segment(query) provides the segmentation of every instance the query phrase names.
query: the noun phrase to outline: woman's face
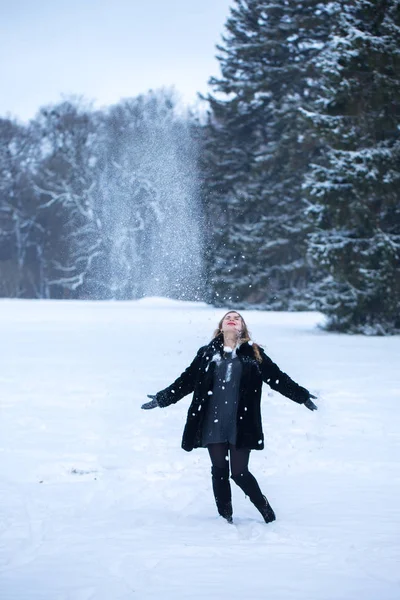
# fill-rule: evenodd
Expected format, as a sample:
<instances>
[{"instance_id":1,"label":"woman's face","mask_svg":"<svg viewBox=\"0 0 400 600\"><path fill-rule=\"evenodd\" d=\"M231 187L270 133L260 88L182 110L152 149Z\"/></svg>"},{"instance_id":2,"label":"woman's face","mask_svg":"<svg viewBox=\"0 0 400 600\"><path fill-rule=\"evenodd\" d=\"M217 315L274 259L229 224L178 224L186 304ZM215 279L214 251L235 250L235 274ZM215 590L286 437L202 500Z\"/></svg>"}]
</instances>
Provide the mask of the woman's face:
<instances>
[{"instance_id":1,"label":"woman's face","mask_svg":"<svg viewBox=\"0 0 400 600\"><path fill-rule=\"evenodd\" d=\"M221 327L223 333L227 333L233 331L238 335L240 334L243 328L243 324L241 316L235 312L230 312L224 316Z\"/></svg>"}]
</instances>

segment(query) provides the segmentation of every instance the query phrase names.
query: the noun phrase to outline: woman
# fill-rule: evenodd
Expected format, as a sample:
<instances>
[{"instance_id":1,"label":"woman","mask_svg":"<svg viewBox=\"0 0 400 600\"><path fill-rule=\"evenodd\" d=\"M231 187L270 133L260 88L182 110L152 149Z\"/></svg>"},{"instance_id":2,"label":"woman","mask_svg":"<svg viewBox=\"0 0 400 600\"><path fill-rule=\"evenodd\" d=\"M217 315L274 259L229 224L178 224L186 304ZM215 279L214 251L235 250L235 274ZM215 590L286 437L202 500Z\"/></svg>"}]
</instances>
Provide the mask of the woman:
<instances>
[{"instance_id":1,"label":"woman","mask_svg":"<svg viewBox=\"0 0 400 600\"><path fill-rule=\"evenodd\" d=\"M194 392L183 435L182 448L187 451L200 447L207 447L211 459L212 485L218 513L232 524L232 513L231 490L229 480L229 462L233 481L242 489L259 511L267 524L275 519L275 514L248 467L251 449L261 450L264 446L260 407L262 383L266 382L274 390L311 410L318 409L311 399L315 397L308 390L300 386L278 368L259 346L251 341L249 332L242 316L237 311L229 311L220 321L212 340L208 345L200 348L192 363L173 384L154 395L148 395L151 401L142 405L143 410L167 406L178 401L188 394Z\"/></svg>"}]
</instances>

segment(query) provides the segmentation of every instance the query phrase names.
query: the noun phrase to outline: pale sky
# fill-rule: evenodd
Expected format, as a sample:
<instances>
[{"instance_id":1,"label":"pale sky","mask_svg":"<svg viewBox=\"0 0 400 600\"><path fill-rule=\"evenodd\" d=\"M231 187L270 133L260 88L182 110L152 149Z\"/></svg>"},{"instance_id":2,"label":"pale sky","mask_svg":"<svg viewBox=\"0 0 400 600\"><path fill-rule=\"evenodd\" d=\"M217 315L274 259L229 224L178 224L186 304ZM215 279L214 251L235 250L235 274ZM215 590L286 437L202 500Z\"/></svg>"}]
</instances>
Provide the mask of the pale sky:
<instances>
[{"instance_id":1,"label":"pale sky","mask_svg":"<svg viewBox=\"0 0 400 600\"><path fill-rule=\"evenodd\" d=\"M234 4L234 0L0 0L0 116L15 116L23 120L33 117L40 106L59 101L63 95L80 95L100 106L112 104L123 98L131 97L159 87L173 85L188 103L196 102L196 92L207 92L209 76L220 75L215 46L220 43L229 9Z\"/></svg>"}]
</instances>

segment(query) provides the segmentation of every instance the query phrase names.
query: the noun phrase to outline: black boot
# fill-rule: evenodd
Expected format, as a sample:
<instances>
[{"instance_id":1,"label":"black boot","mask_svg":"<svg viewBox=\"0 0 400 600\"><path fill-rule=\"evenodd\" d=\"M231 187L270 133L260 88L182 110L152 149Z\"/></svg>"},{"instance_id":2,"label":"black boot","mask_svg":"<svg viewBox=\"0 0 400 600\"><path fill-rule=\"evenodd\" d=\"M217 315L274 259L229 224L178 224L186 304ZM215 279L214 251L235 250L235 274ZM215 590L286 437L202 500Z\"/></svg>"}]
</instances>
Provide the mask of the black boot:
<instances>
[{"instance_id":1,"label":"black boot","mask_svg":"<svg viewBox=\"0 0 400 600\"><path fill-rule=\"evenodd\" d=\"M230 523L232 523L232 513L233 515L232 506L231 489L229 479L229 467L223 468L213 466L211 469L213 490L218 512L222 516Z\"/></svg>"},{"instance_id":2,"label":"black boot","mask_svg":"<svg viewBox=\"0 0 400 600\"><path fill-rule=\"evenodd\" d=\"M265 522L268 523L274 521L276 518L275 514L266 497L262 493L255 477L246 469L246 470L237 475L231 477L239 487L244 491L245 495L249 497L251 501L259 511L263 517Z\"/></svg>"}]
</instances>

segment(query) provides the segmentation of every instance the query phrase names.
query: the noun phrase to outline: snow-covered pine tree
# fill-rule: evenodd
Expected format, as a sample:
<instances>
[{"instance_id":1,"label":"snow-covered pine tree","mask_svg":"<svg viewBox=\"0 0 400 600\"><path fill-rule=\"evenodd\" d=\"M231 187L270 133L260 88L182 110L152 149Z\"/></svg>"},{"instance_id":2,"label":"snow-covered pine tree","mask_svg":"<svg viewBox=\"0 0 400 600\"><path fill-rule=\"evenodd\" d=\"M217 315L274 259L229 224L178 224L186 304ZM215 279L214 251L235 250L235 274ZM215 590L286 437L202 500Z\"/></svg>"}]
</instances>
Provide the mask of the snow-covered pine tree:
<instances>
[{"instance_id":1,"label":"snow-covered pine tree","mask_svg":"<svg viewBox=\"0 0 400 600\"><path fill-rule=\"evenodd\" d=\"M307 131L307 126L298 109L304 98L313 95L313 60L327 39L332 15L332 3L312 0L286 0L280 3L268 0L236 0L227 23L222 46L218 46L221 77L210 80L214 93L208 96L210 111L206 132L204 197L208 213L210 233L208 263L212 302L225 303L230 300L241 303L254 303L276 309L299 308L307 306L307 288L311 275L306 259L307 224L302 196L301 183L310 159L318 150L318 143Z\"/></svg>"},{"instance_id":2,"label":"snow-covered pine tree","mask_svg":"<svg viewBox=\"0 0 400 600\"><path fill-rule=\"evenodd\" d=\"M319 81L319 96L313 111L307 113L326 146L325 158L314 164L305 185L311 203L310 212L315 229L310 238L309 252L314 262L326 268L326 277L316 290L319 308L329 317L328 326L332 330L373 334L400 333L400 38L400 4L398 0L358 0L340 2L341 16L330 43L317 62L322 76Z\"/></svg>"}]
</instances>

